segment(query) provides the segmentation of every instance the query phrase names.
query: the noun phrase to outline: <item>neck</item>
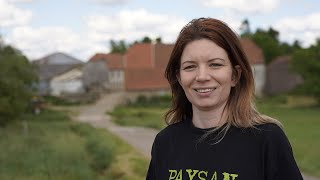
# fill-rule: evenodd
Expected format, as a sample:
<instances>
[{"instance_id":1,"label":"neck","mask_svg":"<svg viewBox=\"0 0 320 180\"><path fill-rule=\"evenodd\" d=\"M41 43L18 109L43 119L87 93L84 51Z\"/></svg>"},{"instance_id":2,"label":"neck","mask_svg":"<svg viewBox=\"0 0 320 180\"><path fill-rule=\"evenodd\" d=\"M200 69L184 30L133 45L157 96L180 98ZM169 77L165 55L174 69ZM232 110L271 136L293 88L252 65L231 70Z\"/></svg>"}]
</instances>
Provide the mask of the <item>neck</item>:
<instances>
[{"instance_id":1,"label":"neck","mask_svg":"<svg viewBox=\"0 0 320 180\"><path fill-rule=\"evenodd\" d=\"M193 114L192 121L195 127L201 128L203 129L215 127L223 125L226 121L226 114L223 110L226 105L225 103L224 105L214 109L208 110L202 110L194 106L192 106Z\"/></svg>"}]
</instances>

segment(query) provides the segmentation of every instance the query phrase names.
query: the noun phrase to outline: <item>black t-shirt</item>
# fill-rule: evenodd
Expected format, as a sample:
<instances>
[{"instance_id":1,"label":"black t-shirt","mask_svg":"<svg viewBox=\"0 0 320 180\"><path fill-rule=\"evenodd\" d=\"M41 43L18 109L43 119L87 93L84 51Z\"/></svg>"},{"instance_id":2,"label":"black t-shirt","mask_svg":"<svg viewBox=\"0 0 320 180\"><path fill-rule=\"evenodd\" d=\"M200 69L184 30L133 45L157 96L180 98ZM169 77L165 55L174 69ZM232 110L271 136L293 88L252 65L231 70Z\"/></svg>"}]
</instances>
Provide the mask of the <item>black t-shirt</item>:
<instances>
[{"instance_id":1,"label":"black t-shirt","mask_svg":"<svg viewBox=\"0 0 320 180\"><path fill-rule=\"evenodd\" d=\"M289 141L281 128L274 124L267 124L259 125L254 128L238 128L231 126L221 141L215 144L213 137L222 131L217 131L214 136L207 138L203 141L198 141L208 130L200 129L195 127L190 119L171 125L162 130L156 137L152 149L152 157L146 179L149 180L299 180L303 179L294 159L292 150Z\"/></svg>"}]
</instances>

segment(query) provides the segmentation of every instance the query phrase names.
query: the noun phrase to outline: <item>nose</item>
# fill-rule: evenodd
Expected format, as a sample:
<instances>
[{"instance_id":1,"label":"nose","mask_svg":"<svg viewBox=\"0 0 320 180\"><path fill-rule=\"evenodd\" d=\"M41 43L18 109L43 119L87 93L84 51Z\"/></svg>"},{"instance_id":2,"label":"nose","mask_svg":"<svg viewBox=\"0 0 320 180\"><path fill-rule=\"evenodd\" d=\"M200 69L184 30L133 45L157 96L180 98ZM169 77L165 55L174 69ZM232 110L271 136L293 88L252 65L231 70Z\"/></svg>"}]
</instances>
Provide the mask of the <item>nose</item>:
<instances>
[{"instance_id":1,"label":"nose","mask_svg":"<svg viewBox=\"0 0 320 180\"><path fill-rule=\"evenodd\" d=\"M207 68L205 67L199 67L196 78L196 81L201 81L199 82L203 81L207 81L210 80L210 76Z\"/></svg>"}]
</instances>

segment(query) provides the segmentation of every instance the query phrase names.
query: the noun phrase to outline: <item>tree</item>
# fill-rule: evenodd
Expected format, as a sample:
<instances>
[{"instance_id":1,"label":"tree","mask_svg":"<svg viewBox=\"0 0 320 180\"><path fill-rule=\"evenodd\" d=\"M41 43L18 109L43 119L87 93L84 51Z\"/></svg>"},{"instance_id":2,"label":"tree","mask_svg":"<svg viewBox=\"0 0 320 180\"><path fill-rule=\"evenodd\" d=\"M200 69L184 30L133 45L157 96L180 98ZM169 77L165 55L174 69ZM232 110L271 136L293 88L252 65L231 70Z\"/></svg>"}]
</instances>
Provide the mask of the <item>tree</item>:
<instances>
[{"instance_id":1,"label":"tree","mask_svg":"<svg viewBox=\"0 0 320 180\"><path fill-rule=\"evenodd\" d=\"M296 51L293 55L292 60L292 66L293 70L300 74L303 77L304 81L303 85L301 87L301 92L308 95L312 95L317 98L318 103L320 103L320 49L320 39L318 39L315 45L312 46L306 49L300 49Z\"/></svg>"},{"instance_id":2,"label":"tree","mask_svg":"<svg viewBox=\"0 0 320 180\"><path fill-rule=\"evenodd\" d=\"M0 125L5 125L9 121L17 118L21 116L27 109L30 104L33 95L35 90L35 84L37 81L37 76L34 68L25 56L19 51L11 46L1 45L0 48Z\"/></svg>"},{"instance_id":3,"label":"tree","mask_svg":"<svg viewBox=\"0 0 320 180\"><path fill-rule=\"evenodd\" d=\"M268 64L276 57L284 54L283 49L280 48L280 43L278 39L279 34L280 33L272 28L268 28L270 29L267 31L261 29L257 29L257 31L253 34L246 36L252 39L258 46L262 48L265 58L266 63Z\"/></svg>"},{"instance_id":4,"label":"tree","mask_svg":"<svg viewBox=\"0 0 320 180\"><path fill-rule=\"evenodd\" d=\"M162 38L161 37L157 37L156 39L156 43L162 43Z\"/></svg>"},{"instance_id":5,"label":"tree","mask_svg":"<svg viewBox=\"0 0 320 180\"><path fill-rule=\"evenodd\" d=\"M120 40L119 42L113 41L115 40L110 40L111 53L118 53L123 54L127 51L128 47L124 40Z\"/></svg>"},{"instance_id":6,"label":"tree","mask_svg":"<svg viewBox=\"0 0 320 180\"><path fill-rule=\"evenodd\" d=\"M140 41L143 43L151 43L152 42L151 38L150 38L147 36L146 36Z\"/></svg>"}]
</instances>

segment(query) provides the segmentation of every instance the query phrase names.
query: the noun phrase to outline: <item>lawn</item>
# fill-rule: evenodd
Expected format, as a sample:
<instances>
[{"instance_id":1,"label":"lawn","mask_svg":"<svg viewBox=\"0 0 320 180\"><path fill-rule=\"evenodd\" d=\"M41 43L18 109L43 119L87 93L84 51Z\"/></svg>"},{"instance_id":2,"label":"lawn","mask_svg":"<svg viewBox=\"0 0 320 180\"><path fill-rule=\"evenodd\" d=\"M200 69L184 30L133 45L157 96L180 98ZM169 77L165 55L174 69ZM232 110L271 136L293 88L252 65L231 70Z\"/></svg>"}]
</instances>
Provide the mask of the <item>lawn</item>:
<instances>
[{"instance_id":1,"label":"lawn","mask_svg":"<svg viewBox=\"0 0 320 180\"><path fill-rule=\"evenodd\" d=\"M68 117L65 113L51 110L46 110L37 116L29 114L23 118L27 124L27 128L22 121L13 121L5 127L0 128L0 147L1 151L0 158L0 179L46 180L86 180L90 179L105 180L137 180L144 179L148 162L142 155L134 150L128 145L112 134L103 129L96 129L86 124L70 121Z\"/></svg>"},{"instance_id":2,"label":"lawn","mask_svg":"<svg viewBox=\"0 0 320 180\"><path fill-rule=\"evenodd\" d=\"M309 98L283 95L280 96L258 99L257 104L258 109L261 113L266 114L281 121L292 146L297 162L303 172L320 177L320 130L319 132L320 124L320 107L314 105L314 101ZM164 122L164 113L168 110L170 98L166 95L161 97L145 98L138 98L137 102L126 105L119 106L110 114L113 118L113 121L121 125L130 126L142 126L154 128L159 130L166 126Z\"/></svg>"}]
</instances>

